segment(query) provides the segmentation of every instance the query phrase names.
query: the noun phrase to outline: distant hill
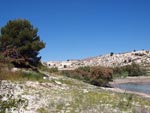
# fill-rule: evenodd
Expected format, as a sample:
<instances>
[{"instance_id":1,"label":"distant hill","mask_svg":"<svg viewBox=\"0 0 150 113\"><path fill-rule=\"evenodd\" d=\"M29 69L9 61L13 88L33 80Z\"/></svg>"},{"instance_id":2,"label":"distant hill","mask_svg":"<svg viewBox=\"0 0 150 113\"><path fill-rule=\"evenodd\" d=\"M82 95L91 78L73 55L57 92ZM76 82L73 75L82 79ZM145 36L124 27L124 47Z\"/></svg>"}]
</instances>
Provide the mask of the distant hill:
<instances>
[{"instance_id":1,"label":"distant hill","mask_svg":"<svg viewBox=\"0 0 150 113\"><path fill-rule=\"evenodd\" d=\"M135 51L134 49L134 51L123 53L112 53L112 52L108 54L94 57L87 58L80 60L73 60L61 61L57 62L59 61L53 61L45 62L44 64L50 68L54 67L58 67L58 69L62 70L69 69L69 70L77 68L83 66L98 66L111 67L115 67L129 65L133 62L134 62L141 65L146 67L149 68L150 66L150 50L141 50Z\"/></svg>"}]
</instances>

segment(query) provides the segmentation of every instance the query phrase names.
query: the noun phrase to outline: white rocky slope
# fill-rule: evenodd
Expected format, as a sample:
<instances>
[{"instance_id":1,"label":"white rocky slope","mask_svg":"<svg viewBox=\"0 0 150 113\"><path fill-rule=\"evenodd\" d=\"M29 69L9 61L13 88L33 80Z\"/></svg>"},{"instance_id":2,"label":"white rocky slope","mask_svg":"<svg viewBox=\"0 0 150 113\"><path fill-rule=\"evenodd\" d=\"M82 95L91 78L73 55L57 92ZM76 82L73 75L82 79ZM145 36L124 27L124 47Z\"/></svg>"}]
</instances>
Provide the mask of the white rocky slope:
<instances>
[{"instance_id":1,"label":"white rocky slope","mask_svg":"<svg viewBox=\"0 0 150 113\"><path fill-rule=\"evenodd\" d=\"M148 50L141 50L137 51L134 51L125 53L121 53L117 54L112 53L100 56L89 58L81 60L75 60L61 61L57 62L59 61L52 61L44 63L46 65L50 68L55 67L59 67L57 68L61 70L66 69L74 69L78 67L85 66L96 66L113 67L120 66L129 65L133 62L134 62L141 65L148 67L150 67L150 51Z\"/></svg>"},{"instance_id":2,"label":"white rocky slope","mask_svg":"<svg viewBox=\"0 0 150 113\"><path fill-rule=\"evenodd\" d=\"M120 66L129 65L133 62L135 62L135 63L143 65L150 64L150 51L142 50L140 51L135 51L126 53L114 54L113 53L111 54L104 55L93 58L89 60L83 60L83 64L85 65L94 66L102 65L100 66L111 67Z\"/></svg>"},{"instance_id":3,"label":"white rocky slope","mask_svg":"<svg viewBox=\"0 0 150 113\"><path fill-rule=\"evenodd\" d=\"M48 75L49 76L49 80L40 82L38 81L1 81L0 86L0 112L3 113L1 110L6 104L6 102L9 103L14 99L18 102L19 106L17 107L14 106L12 109L6 110L6 113L150 113L150 101L147 97L147 99L134 95L127 94L125 93L121 94L110 91L106 91L98 87L90 85L81 81L76 80L62 76L56 75L58 76L54 76ZM8 94L12 94L12 97L8 98ZM21 100L25 100L26 101L21 101Z\"/></svg>"}]
</instances>

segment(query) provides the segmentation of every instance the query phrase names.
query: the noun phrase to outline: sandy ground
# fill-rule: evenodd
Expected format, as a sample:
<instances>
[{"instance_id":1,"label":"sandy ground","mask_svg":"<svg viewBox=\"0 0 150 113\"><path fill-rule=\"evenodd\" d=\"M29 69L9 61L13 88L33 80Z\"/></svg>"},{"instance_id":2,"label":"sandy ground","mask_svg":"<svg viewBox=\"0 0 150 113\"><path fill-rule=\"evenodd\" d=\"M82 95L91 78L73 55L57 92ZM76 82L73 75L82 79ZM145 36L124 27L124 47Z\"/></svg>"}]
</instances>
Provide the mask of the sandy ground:
<instances>
[{"instance_id":1,"label":"sandy ground","mask_svg":"<svg viewBox=\"0 0 150 113\"><path fill-rule=\"evenodd\" d=\"M134 82L138 83L136 82L141 83L148 83L146 82L150 83L150 77L144 76L140 76L142 77L130 77L119 79L114 79L113 82L110 82L110 85L113 85L111 86L116 85L122 83L136 83ZM114 88L103 88L103 89L112 91L122 93L126 93L135 94L143 97L148 98L150 99L150 94L141 93L133 91L129 91L118 88L116 87L112 87Z\"/></svg>"}]
</instances>

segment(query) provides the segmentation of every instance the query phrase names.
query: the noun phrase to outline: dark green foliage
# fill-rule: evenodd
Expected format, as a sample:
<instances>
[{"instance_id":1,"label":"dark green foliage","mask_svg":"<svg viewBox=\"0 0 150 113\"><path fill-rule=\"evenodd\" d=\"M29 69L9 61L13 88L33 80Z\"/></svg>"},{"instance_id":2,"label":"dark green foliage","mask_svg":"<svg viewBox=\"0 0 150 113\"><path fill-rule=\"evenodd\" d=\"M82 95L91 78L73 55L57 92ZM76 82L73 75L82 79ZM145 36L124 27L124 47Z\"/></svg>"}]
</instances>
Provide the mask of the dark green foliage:
<instances>
[{"instance_id":1,"label":"dark green foliage","mask_svg":"<svg viewBox=\"0 0 150 113\"><path fill-rule=\"evenodd\" d=\"M124 73L124 68L122 67L117 67L113 68L114 75L115 74L122 74L123 71Z\"/></svg>"},{"instance_id":2,"label":"dark green foliage","mask_svg":"<svg viewBox=\"0 0 150 113\"><path fill-rule=\"evenodd\" d=\"M128 76L139 76L146 75L146 70L144 68L140 67L141 66L135 63L132 63L132 65L129 65L125 67L125 69L128 73Z\"/></svg>"},{"instance_id":3,"label":"dark green foliage","mask_svg":"<svg viewBox=\"0 0 150 113\"><path fill-rule=\"evenodd\" d=\"M41 40L40 42L40 38L37 34L38 30L32 26L28 20L18 19L17 20L13 20L8 22L5 26L1 28L0 45L0 50L1 56L2 56L6 59L12 63L17 67L35 67L37 66L39 62L41 57L38 57L38 55L40 50L45 47L45 45Z\"/></svg>"},{"instance_id":4,"label":"dark green foliage","mask_svg":"<svg viewBox=\"0 0 150 113\"><path fill-rule=\"evenodd\" d=\"M113 73L112 69L101 67L81 67L74 70L64 71L62 71L63 75L65 75L65 76L74 78L79 79L92 84L94 85L101 86L107 86L109 81L113 80L112 79L112 73Z\"/></svg>"},{"instance_id":5,"label":"dark green foliage","mask_svg":"<svg viewBox=\"0 0 150 113\"><path fill-rule=\"evenodd\" d=\"M114 75L115 77L119 77L134 76L139 76L146 75L146 69L143 69L145 68L140 66L140 65L133 62L131 65L127 65L122 67L117 67L113 68Z\"/></svg>"},{"instance_id":6,"label":"dark green foliage","mask_svg":"<svg viewBox=\"0 0 150 113\"><path fill-rule=\"evenodd\" d=\"M111 51L110 56L113 56L115 54L112 52Z\"/></svg>"},{"instance_id":7,"label":"dark green foliage","mask_svg":"<svg viewBox=\"0 0 150 113\"><path fill-rule=\"evenodd\" d=\"M136 50L133 50L133 52L136 52Z\"/></svg>"},{"instance_id":8,"label":"dark green foliage","mask_svg":"<svg viewBox=\"0 0 150 113\"><path fill-rule=\"evenodd\" d=\"M123 78L128 76L128 72L126 71L125 67L117 67L113 68L113 78L119 78L123 77Z\"/></svg>"}]
</instances>

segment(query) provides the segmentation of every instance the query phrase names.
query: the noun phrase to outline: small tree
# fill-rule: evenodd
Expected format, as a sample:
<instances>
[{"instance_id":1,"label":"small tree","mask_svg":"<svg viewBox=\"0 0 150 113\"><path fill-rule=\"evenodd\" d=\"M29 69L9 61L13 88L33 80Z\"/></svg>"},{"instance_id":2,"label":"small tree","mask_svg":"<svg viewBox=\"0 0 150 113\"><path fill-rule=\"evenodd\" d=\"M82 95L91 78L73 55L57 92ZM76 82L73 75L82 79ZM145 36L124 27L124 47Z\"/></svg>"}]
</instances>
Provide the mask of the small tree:
<instances>
[{"instance_id":1,"label":"small tree","mask_svg":"<svg viewBox=\"0 0 150 113\"><path fill-rule=\"evenodd\" d=\"M112 52L111 51L110 56L113 56L115 54Z\"/></svg>"},{"instance_id":2,"label":"small tree","mask_svg":"<svg viewBox=\"0 0 150 113\"><path fill-rule=\"evenodd\" d=\"M18 20L13 20L8 22L5 26L1 28L0 45L0 52L3 57L8 60L12 63L17 67L36 67L38 64L41 58L42 57L38 57L39 51L45 47L45 45L41 40L40 42L40 38L37 34L38 30L32 26L28 20L20 19L16 19Z\"/></svg>"}]
</instances>

